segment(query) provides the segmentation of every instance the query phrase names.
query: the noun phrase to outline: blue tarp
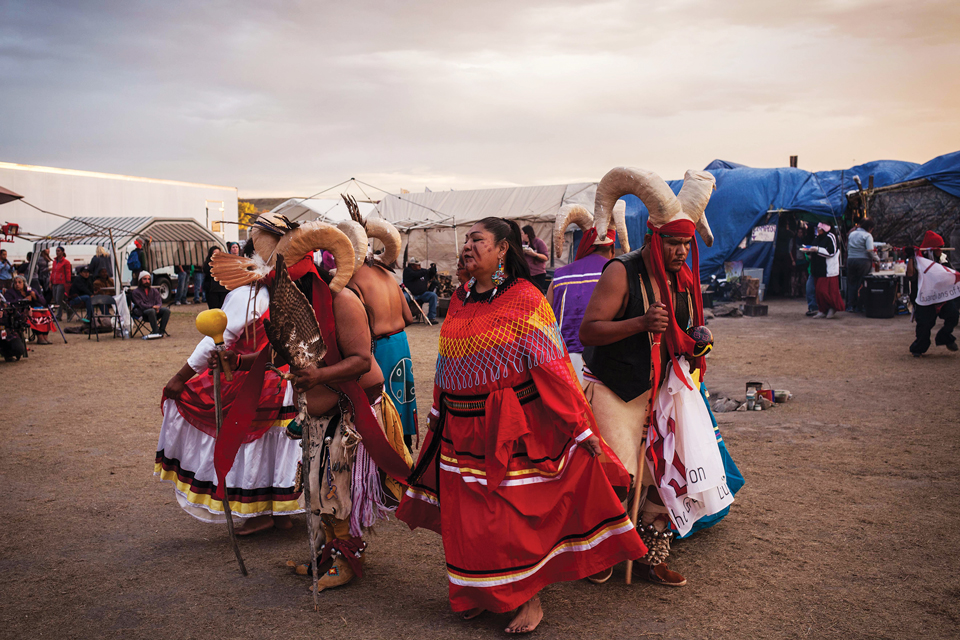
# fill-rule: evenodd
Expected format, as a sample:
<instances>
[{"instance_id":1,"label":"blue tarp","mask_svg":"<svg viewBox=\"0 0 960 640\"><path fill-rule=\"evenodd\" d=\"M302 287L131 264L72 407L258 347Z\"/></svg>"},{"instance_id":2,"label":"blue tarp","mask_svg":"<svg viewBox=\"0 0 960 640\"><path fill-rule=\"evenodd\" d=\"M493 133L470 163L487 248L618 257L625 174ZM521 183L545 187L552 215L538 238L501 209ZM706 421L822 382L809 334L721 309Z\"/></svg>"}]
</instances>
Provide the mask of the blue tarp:
<instances>
[{"instance_id":1,"label":"blue tarp","mask_svg":"<svg viewBox=\"0 0 960 640\"><path fill-rule=\"evenodd\" d=\"M864 189L868 188L869 182L869 176L874 175L874 188L884 187L902 182L909 174L919 167L916 163L886 160L880 160L863 164L844 170L817 171L813 173L830 203L835 216L841 219L846 211L847 205L846 192L858 189L853 177L858 176Z\"/></svg>"},{"instance_id":2,"label":"blue tarp","mask_svg":"<svg viewBox=\"0 0 960 640\"><path fill-rule=\"evenodd\" d=\"M705 211L715 238L713 247L707 248L698 236L701 278L722 272L724 261L742 260L746 266L765 268L764 280L769 276L769 266L773 256L774 242L752 243L742 250L737 247L754 227L760 224L777 224L778 216L767 212L780 210L801 211L835 223L834 210L818 182L810 172L792 168L760 169L743 167L732 169L716 169L709 171L716 178L717 186ZM626 221L632 248L641 246L646 232L647 211L636 196L628 195L622 198L627 205ZM667 182L676 194L682 186L682 179Z\"/></svg>"},{"instance_id":3,"label":"blue tarp","mask_svg":"<svg viewBox=\"0 0 960 640\"><path fill-rule=\"evenodd\" d=\"M812 172L794 168L752 168L738 163L716 159L705 168L716 178L717 187L706 209L707 218L715 237L714 247L706 248L699 237L701 279L721 273L724 261L742 261L747 268L764 268L764 281L768 280L771 271L775 242L748 242L746 248L740 250L739 245L757 224L778 224L778 211L790 211L809 219L828 222L835 225L844 217L847 207L846 192L857 188L853 177L858 176L864 189L868 188L869 176L873 175L876 188L924 177L943 190L960 197L960 151L941 156L921 166L908 162L882 160L865 163L848 169ZM627 204L626 219L631 248L640 248L646 231L647 210L636 196L629 195L622 198ZM675 193L682 187L682 179L667 182ZM575 245L579 243L580 233L575 234Z\"/></svg>"},{"instance_id":4,"label":"blue tarp","mask_svg":"<svg viewBox=\"0 0 960 640\"><path fill-rule=\"evenodd\" d=\"M747 165L720 159L715 159L706 166L704 170L709 171L716 169L725 169L748 168Z\"/></svg>"},{"instance_id":5,"label":"blue tarp","mask_svg":"<svg viewBox=\"0 0 960 640\"><path fill-rule=\"evenodd\" d=\"M905 177L904 181L919 179L926 179L940 189L956 197L960 197L960 151L942 155L924 164Z\"/></svg>"}]
</instances>

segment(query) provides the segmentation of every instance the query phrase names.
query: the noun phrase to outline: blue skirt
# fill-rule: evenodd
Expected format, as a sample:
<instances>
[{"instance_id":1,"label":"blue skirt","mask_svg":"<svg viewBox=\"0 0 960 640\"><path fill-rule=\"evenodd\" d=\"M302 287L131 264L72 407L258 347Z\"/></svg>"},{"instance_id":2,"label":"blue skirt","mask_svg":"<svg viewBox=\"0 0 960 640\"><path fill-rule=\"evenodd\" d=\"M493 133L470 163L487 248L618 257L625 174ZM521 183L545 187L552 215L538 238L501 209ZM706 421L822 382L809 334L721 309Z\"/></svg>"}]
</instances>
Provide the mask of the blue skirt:
<instances>
[{"instance_id":1,"label":"blue skirt","mask_svg":"<svg viewBox=\"0 0 960 640\"><path fill-rule=\"evenodd\" d=\"M378 338L374 345L374 356L383 373L385 389L400 415L404 435L417 435L418 418L410 349L405 332L401 331L394 335Z\"/></svg>"}]
</instances>

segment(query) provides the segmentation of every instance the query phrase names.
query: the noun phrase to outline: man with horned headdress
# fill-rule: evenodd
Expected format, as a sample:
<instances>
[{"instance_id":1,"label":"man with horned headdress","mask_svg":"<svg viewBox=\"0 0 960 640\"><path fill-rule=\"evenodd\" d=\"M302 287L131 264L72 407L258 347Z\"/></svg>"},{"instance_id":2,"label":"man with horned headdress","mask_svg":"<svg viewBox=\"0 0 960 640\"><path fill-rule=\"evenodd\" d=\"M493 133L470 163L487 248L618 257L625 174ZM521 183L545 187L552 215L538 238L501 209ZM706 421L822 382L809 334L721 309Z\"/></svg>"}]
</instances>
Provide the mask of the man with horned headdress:
<instances>
[{"instance_id":1,"label":"man with horned headdress","mask_svg":"<svg viewBox=\"0 0 960 640\"><path fill-rule=\"evenodd\" d=\"M263 329L282 364L290 363L299 410L296 421L287 427L288 436L303 439L303 486L315 582L318 591L346 584L362 572L363 532L390 514L402 491L398 481L405 481L413 461L403 442L401 421L388 397L383 392L383 377L371 353L371 338L364 306L352 291L343 289L353 274L355 253L349 238L334 226L319 222L289 223L274 251L276 264L218 253L213 260L213 276L229 289L255 282L268 289L270 316ZM239 355L234 351L227 351L230 367L256 375L268 368L270 353L266 349L256 354ZM333 254L338 269L329 286L320 278L313 261L313 252L322 249ZM224 420L226 440L241 441L250 424L250 413L234 417L231 412ZM307 573L307 566L298 566L297 573ZM263 224L263 229L268 232L277 225ZM233 461L229 454L216 457Z\"/></svg>"},{"instance_id":2,"label":"man with horned headdress","mask_svg":"<svg viewBox=\"0 0 960 640\"><path fill-rule=\"evenodd\" d=\"M698 422L700 436L707 434L708 442L696 441L715 464L710 487L725 500L723 506L711 512L716 502L693 490L698 478L687 482L682 462L682 435L673 432L658 407L673 406L673 396L681 385L696 392L695 403L707 404L700 395L706 346L687 334L709 334L704 325L700 291L698 249L693 237L697 230L708 247L714 240L704 213L716 181L710 173L688 171L678 196L656 173L617 167L606 174L597 188L595 216L604 216L623 195L635 194L649 210L648 233L643 248L607 262L587 307L579 333L584 348L584 391L596 418L600 433L633 477L630 516L640 518L637 527L649 551L642 561L642 578L667 586L684 586L686 579L665 565L674 531L685 535L697 527L712 524L726 513L725 509L742 479L734 466L714 447L708 406L696 406L706 423ZM674 505L685 498L697 517L677 511ZM699 509L700 502L710 502L711 509ZM692 269L685 264L692 249ZM608 576L594 576L594 581L604 581Z\"/></svg>"},{"instance_id":3,"label":"man with horned headdress","mask_svg":"<svg viewBox=\"0 0 960 640\"><path fill-rule=\"evenodd\" d=\"M611 227L609 218L597 219L581 205L565 205L558 214L554 232L556 257L562 257L566 230L570 224L577 224L584 233L574 261L556 269L553 279L546 293L546 297L553 309L572 364L582 386L583 383L583 347L579 338L579 331L586 307L606 263L614 257L615 242L618 234L624 254L630 251L625 222L625 203L618 201L611 211L615 225Z\"/></svg>"},{"instance_id":4,"label":"man with horned headdress","mask_svg":"<svg viewBox=\"0 0 960 640\"><path fill-rule=\"evenodd\" d=\"M411 353L404 327L414 322L413 315L392 272L400 252L401 244L400 234L394 226L385 220L368 218L365 222L361 216L355 200L351 197L343 196L352 218L338 224L338 228L347 235L354 247L356 259L353 276L347 287L358 296L366 309L373 340L374 356L384 376L384 391L391 399L401 418L405 444L412 446L413 438L418 432L418 419ZM368 247L368 238L379 240L384 246L384 252L375 255Z\"/></svg>"}]
</instances>

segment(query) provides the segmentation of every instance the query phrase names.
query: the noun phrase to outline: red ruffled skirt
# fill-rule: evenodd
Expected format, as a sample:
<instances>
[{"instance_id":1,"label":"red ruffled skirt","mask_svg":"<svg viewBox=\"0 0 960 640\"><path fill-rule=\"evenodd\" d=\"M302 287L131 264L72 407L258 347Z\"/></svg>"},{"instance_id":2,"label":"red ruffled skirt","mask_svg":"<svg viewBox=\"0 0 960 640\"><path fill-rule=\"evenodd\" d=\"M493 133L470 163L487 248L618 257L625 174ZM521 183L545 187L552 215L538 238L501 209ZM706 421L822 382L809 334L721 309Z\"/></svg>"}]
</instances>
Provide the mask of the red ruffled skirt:
<instances>
[{"instance_id":1,"label":"red ruffled skirt","mask_svg":"<svg viewBox=\"0 0 960 640\"><path fill-rule=\"evenodd\" d=\"M417 483L408 488L396 515L413 528L424 527L441 532L445 551L451 607L456 612L480 607L494 613L514 610L551 583L581 579L628 559L638 559L647 552L614 491L601 458L594 458L576 443L591 435L589 428L572 437L552 428L539 398L520 407L531 430L520 436L510 449L505 468L491 460L486 418L445 414L439 452ZM425 442L420 457L428 456L437 433L431 432ZM501 422L499 429L511 428Z\"/></svg>"},{"instance_id":2,"label":"red ruffled skirt","mask_svg":"<svg viewBox=\"0 0 960 640\"><path fill-rule=\"evenodd\" d=\"M839 281L839 276L831 277L819 277L815 279L815 294L819 312L825 313L831 308L838 312L845 310L845 304L840 292Z\"/></svg>"}]
</instances>

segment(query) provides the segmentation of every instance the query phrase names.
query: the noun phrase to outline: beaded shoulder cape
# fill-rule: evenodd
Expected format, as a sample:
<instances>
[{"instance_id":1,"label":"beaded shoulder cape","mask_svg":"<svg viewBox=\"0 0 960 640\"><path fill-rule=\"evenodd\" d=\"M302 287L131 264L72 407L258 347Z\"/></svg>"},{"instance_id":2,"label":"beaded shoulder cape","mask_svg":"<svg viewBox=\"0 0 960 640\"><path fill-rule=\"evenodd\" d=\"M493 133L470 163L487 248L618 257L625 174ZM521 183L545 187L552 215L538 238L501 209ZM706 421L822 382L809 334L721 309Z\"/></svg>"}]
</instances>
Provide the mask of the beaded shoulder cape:
<instances>
[{"instance_id":1,"label":"beaded shoulder cape","mask_svg":"<svg viewBox=\"0 0 960 640\"><path fill-rule=\"evenodd\" d=\"M566 357L566 350L552 309L540 291L531 283L520 278L506 283L487 299L469 299L464 287L457 288L441 330L435 383L444 391L457 392L493 384L516 373L520 374L533 368Z\"/></svg>"}]
</instances>

